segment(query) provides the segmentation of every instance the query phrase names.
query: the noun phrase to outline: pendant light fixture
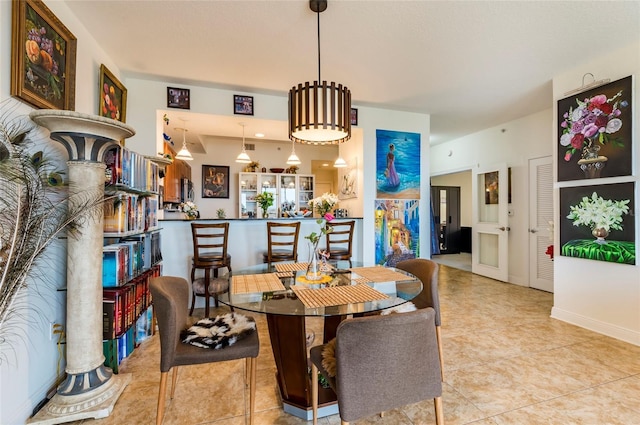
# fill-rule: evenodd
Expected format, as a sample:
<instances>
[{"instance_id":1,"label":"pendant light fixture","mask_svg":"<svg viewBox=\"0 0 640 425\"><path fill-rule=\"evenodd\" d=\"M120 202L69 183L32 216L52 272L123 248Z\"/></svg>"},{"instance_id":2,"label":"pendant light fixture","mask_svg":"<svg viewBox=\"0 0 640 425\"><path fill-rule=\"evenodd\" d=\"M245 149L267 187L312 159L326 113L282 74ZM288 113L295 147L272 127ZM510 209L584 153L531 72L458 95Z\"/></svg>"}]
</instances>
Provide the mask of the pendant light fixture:
<instances>
[{"instance_id":1,"label":"pendant light fixture","mask_svg":"<svg viewBox=\"0 0 640 425\"><path fill-rule=\"evenodd\" d=\"M245 145L245 123L239 123L240 126L242 126L242 149L239 155L237 156L236 161L238 163L249 163L252 161L251 160L249 156L246 152Z\"/></svg>"},{"instance_id":2,"label":"pendant light fixture","mask_svg":"<svg viewBox=\"0 0 640 425\"><path fill-rule=\"evenodd\" d=\"M312 83L308 82L298 84L289 91L289 138L294 142L319 145L330 144L339 144L351 139L351 123L350 119L351 103L351 91L345 86L334 82L328 83L321 80L320 41L320 15L327 7L327 0L310 0L309 5L311 10L317 14L318 70L318 80Z\"/></svg>"},{"instance_id":3,"label":"pendant light fixture","mask_svg":"<svg viewBox=\"0 0 640 425\"><path fill-rule=\"evenodd\" d=\"M345 168L347 165L346 161L340 156L335 160L335 161L333 166L336 168Z\"/></svg>"},{"instance_id":4,"label":"pendant light fixture","mask_svg":"<svg viewBox=\"0 0 640 425\"><path fill-rule=\"evenodd\" d=\"M187 133L186 125L184 124L186 120L182 119L183 123L183 128L176 128L176 130L182 130L183 132L183 142L181 150L179 151L175 157L176 159L188 161L194 160L191 154L187 148L186 139L186 131Z\"/></svg>"},{"instance_id":5,"label":"pendant light fixture","mask_svg":"<svg viewBox=\"0 0 640 425\"><path fill-rule=\"evenodd\" d=\"M292 150L291 154L287 160L286 163L288 165L300 165L301 163L300 159L298 157L295 152L295 144L292 140Z\"/></svg>"}]
</instances>

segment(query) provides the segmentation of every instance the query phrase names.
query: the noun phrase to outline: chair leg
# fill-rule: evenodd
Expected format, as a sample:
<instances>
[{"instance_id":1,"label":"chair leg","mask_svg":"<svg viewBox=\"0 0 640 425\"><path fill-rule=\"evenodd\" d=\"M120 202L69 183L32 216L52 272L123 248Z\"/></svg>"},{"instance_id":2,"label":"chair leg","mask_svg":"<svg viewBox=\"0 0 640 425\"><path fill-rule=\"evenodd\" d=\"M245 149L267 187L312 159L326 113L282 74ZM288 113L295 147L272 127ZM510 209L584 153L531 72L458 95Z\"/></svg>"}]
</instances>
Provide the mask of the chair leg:
<instances>
[{"instance_id":1,"label":"chair leg","mask_svg":"<svg viewBox=\"0 0 640 425\"><path fill-rule=\"evenodd\" d=\"M342 420L341 421L341 425L349 425L349 422Z\"/></svg>"},{"instance_id":2,"label":"chair leg","mask_svg":"<svg viewBox=\"0 0 640 425\"><path fill-rule=\"evenodd\" d=\"M172 379L171 389L170 398L173 399L174 397L175 391L178 375L178 366L174 366L173 370Z\"/></svg>"},{"instance_id":3,"label":"chair leg","mask_svg":"<svg viewBox=\"0 0 640 425\"><path fill-rule=\"evenodd\" d=\"M192 266L191 273L191 281L192 289L191 287L192 295L192 300L190 309L189 316L192 316L193 314L195 303L196 298L195 293L193 289L193 283L195 279L195 267Z\"/></svg>"},{"instance_id":4,"label":"chair leg","mask_svg":"<svg viewBox=\"0 0 640 425\"><path fill-rule=\"evenodd\" d=\"M168 372L162 372L161 375L160 385L158 398L157 409L156 425L161 425L163 420L166 396L166 388Z\"/></svg>"},{"instance_id":5,"label":"chair leg","mask_svg":"<svg viewBox=\"0 0 640 425\"><path fill-rule=\"evenodd\" d=\"M442 343L441 330L441 326L436 326L436 335L440 362L441 372L441 379L443 383L444 381L444 367L443 354Z\"/></svg>"},{"instance_id":6,"label":"chair leg","mask_svg":"<svg viewBox=\"0 0 640 425\"><path fill-rule=\"evenodd\" d=\"M250 402L249 423L251 425L255 424L254 423L255 399L256 385L257 362L257 358L249 358L250 364Z\"/></svg>"},{"instance_id":7,"label":"chair leg","mask_svg":"<svg viewBox=\"0 0 640 425\"><path fill-rule=\"evenodd\" d=\"M435 413L436 417L436 424L439 425L444 425L444 418L443 409L442 398L437 396L434 400Z\"/></svg>"},{"instance_id":8,"label":"chair leg","mask_svg":"<svg viewBox=\"0 0 640 425\"><path fill-rule=\"evenodd\" d=\"M313 425L317 425L318 395L318 369L316 365L312 363L311 377L312 385L312 401L313 421Z\"/></svg>"}]
</instances>

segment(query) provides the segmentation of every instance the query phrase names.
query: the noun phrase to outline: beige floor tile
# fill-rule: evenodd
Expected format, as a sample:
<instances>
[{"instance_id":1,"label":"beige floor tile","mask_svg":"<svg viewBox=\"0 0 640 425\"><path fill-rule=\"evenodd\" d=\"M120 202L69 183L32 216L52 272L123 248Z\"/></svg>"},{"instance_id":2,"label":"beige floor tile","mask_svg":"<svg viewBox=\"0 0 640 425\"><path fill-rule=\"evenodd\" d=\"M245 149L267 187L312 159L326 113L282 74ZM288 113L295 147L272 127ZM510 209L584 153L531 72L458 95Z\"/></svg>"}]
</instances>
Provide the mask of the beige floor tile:
<instances>
[{"instance_id":1,"label":"beige floor tile","mask_svg":"<svg viewBox=\"0 0 640 425\"><path fill-rule=\"evenodd\" d=\"M553 294L507 284L441 265L439 280L446 382L443 387L443 406L446 425L573 425L640 425L640 347L629 344L550 318ZM200 424L235 425L247 424L248 392L243 379L244 361L232 361L216 364L182 367L175 398L167 401L164 425ZM143 343L121 364L121 373L131 373L132 381L119 399L111 416L100 420L86 420L77 423L105 425L136 424L155 424L160 373L159 368L160 348L159 339L156 335ZM265 315L250 314L256 319L261 345L258 361L255 425L298 425L311 423L283 412ZM435 424L433 400L424 400L386 413L382 418L376 415L353 422L354 425L412 425ZM313 345L322 344L322 319L309 318L306 327L315 334ZM339 425L340 421L338 414L318 420L320 425ZM222 306L211 310L211 316L228 312L228 307ZM204 315L203 309L195 309L193 322Z\"/></svg>"}]
</instances>

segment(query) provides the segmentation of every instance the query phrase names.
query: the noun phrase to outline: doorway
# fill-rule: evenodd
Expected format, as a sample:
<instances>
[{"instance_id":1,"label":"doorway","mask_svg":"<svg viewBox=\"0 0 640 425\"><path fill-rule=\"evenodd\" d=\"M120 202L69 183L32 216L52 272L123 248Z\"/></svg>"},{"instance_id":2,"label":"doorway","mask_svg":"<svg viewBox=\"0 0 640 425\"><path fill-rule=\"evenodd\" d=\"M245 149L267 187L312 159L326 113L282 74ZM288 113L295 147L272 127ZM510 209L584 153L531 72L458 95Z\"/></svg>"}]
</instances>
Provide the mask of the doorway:
<instances>
[{"instance_id":1,"label":"doorway","mask_svg":"<svg viewBox=\"0 0 640 425\"><path fill-rule=\"evenodd\" d=\"M452 245L451 237L446 243L446 250L441 250L442 254L432 254L432 260L440 264L459 269L471 271L472 256L471 251L471 217L472 176L471 169L459 172L431 177L431 193L434 211L434 218L436 218L436 235L440 227L439 225L446 214L446 221L449 221L448 214L443 213L440 202L440 188L456 188L452 191L446 190L445 197L450 198L455 197L454 205L454 215L457 215L457 221L452 215L450 228L457 227L458 229ZM454 195L455 191L459 194Z\"/></svg>"}]
</instances>

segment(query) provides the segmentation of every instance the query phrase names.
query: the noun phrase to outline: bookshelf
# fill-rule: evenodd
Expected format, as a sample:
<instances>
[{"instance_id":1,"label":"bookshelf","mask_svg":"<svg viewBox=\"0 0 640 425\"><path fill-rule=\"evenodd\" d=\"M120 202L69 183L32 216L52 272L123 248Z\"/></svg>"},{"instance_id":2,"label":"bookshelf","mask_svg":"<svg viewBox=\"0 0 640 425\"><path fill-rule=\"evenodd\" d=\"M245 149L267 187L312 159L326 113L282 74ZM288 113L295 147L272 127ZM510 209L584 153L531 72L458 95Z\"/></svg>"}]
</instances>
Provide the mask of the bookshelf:
<instances>
[{"instance_id":1,"label":"bookshelf","mask_svg":"<svg viewBox=\"0 0 640 425\"><path fill-rule=\"evenodd\" d=\"M117 374L122 360L130 355L139 344L153 334L153 308L149 285L151 279L162 274L161 234L157 219L159 182L158 177L159 166L156 162L120 146L113 146L105 153L105 192L103 236L104 240L102 284L103 290L103 350L105 358L105 365Z\"/></svg>"}]
</instances>

